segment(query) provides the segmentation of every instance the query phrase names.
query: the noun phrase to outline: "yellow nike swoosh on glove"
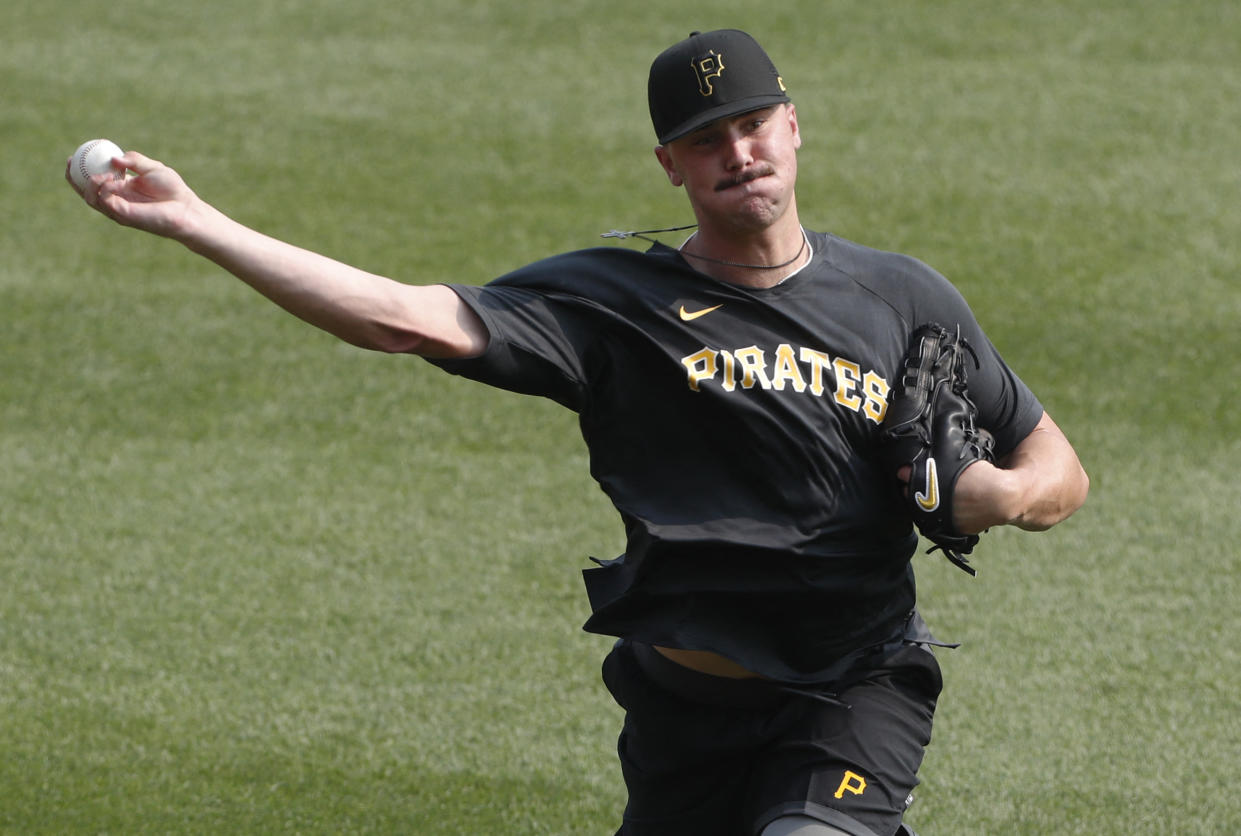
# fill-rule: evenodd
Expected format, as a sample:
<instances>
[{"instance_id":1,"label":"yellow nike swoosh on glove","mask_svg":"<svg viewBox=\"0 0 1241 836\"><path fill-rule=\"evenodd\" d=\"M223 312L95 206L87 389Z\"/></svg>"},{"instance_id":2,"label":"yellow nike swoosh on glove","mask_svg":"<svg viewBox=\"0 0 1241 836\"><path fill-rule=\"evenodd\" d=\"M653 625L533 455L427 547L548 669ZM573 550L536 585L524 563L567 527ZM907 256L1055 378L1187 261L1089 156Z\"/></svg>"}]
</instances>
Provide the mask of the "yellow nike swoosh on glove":
<instances>
[{"instance_id":1,"label":"yellow nike swoosh on glove","mask_svg":"<svg viewBox=\"0 0 1241 836\"><path fill-rule=\"evenodd\" d=\"M929 512L935 510L939 504L939 496L936 461L931 456L927 461L925 490L914 493L914 499L922 509Z\"/></svg>"}]
</instances>

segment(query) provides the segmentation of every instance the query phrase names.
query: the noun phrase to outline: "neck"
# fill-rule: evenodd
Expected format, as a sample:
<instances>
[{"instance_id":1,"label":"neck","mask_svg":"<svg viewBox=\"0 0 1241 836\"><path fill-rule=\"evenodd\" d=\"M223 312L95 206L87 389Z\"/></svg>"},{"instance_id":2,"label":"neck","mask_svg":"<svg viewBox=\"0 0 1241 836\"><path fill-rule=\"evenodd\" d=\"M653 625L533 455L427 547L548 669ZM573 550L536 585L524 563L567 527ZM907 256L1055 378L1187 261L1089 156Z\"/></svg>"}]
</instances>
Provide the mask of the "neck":
<instances>
[{"instance_id":1,"label":"neck","mask_svg":"<svg viewBox=\"0 0 1241 836\"><path fill-rule=\"evenodd\" d=\"M794 216L791 222L779 224L780 229L770 228L749 235L733 233L714 233L701 227L681 248L682 256L699 271L725 282L755 288L765 288L774 286L802 267L808 258L809 249L804 232Z\"/></svg>"}]
</instances>

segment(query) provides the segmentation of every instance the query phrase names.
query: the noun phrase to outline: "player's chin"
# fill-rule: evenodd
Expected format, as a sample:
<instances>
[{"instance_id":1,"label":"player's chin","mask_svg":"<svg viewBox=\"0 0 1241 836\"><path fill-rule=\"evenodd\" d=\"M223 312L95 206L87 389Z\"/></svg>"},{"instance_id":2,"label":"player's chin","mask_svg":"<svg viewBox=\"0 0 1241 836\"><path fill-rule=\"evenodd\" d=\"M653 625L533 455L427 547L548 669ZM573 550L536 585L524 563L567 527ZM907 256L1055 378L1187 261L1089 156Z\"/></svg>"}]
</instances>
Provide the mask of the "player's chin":
<instances>
[{"instance_id":1,"label":"player's chin","mask_svg":"<svg viewBox=\"0 0 1241 836\"><path fill-rule=\"evenodd\" d=\"M776 223L784 213L787 206L765 195L759 194L752 194L746 196L737 202L733 212L734 223L740 227L756 231L765 229Z\"/></svg>"}]
</instances>

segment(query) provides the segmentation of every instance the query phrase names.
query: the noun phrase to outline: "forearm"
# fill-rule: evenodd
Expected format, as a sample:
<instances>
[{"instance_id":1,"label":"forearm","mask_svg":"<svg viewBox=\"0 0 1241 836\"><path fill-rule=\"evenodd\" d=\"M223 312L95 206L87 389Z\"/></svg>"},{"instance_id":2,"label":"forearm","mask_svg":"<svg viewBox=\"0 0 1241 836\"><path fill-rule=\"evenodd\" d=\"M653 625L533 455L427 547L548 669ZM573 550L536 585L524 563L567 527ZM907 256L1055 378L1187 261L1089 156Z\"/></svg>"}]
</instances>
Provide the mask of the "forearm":
<instances>
[{"instance_id":1,"label":"forearm","mask_svg":"<svg viewBox=\"0 0 1241 836\"><path fill-rule=\"evenodd\" d=\"M430 357L465 357L482 352L489 337L480 319L449 288L439 285L417 286L396 282L263 235L228 218L198 197L170 167L131 150L118 160L133 174L124 178L92 177L83 188L74 183L67 165L66 177L89 205L118 223L181 242L191 250L215 262L294 315L353 344L380 351L415 353Z\"/></svg>"},{"instance_id":2,"label":"forearm","mask_svg":"<svg viewBox=\"0 0 1241 836\"><path fill-rule=\"evenodd\" d=\"M415 310L411 308L411 291L418 290L272 238L237 223L205 203L197 200L188 210L179 230L173 237L194 252L208 258L293 315L352 344L381 351L418 351L421 335L413 331Z\"/></svg>"},{"instance_id":3,"label":"forearm","mask_svg":"<svg viewBox=\"0 0 1241 836\"><path fill-rule=\"evenodd\" d=\"M997 525L1011 525L1029 531L1045 530L1066 519L1084 503L1089 489L1089 480L1072 446L1051 418L1045 413L1038 425L1014 450L995 466L982 462L971 465L959 478L954 495L954 521L960 532L975 533Z\"/></svg>"},{"instance_id":4,"label":"forearm","mask_svg":"<svg viewBox=\"0 0 1241 836\"><path fill-rule=\"evenodd\" d=\"M1084 503L1089 487L1089 480L1073 449L1056 427L1040 425L1002 462L1002 469L1015 481L1008 513L1008 524L1030 531L1045 530L1066 519Z\"/></svg>"}]
</instances>

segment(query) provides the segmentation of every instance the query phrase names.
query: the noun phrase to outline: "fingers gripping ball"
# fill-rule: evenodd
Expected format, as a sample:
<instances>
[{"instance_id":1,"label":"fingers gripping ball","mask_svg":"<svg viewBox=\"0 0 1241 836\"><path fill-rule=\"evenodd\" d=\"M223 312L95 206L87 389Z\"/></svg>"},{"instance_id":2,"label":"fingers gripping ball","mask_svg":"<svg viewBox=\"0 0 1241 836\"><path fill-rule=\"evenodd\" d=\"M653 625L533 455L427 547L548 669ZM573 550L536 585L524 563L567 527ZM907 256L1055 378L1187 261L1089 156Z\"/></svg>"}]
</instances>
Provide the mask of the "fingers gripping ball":
<instances>
[{"instance_id":1,"label":"fingers gripping ball","mask_svg":"<svg viewBox=\"0 0 1241 836\"><path fill-rule=\"evenodd\" d=\"M125 152L112 141L105 139L95 139L84 143L73 153L69 168L70 178L79 189L85 189L92 175L112 173L114 178L124 177L124 170L113 165L112 160Z\"/></svg>"},{"instance_id":2,"label":"fingers gripping ball","mask_svg":"<svg viewBox=\"0 0 1241 836\"><path fill-rule=\"evenodd\" d=\"M968 466L979 460L994 461L993 442L990 434L975 427L977 409L968 396L966 384L966 356L978 367L977 355L957 331L951 331L933 322L916 328L909 343L901 379L893 397L882 435L885 461L892 472L909 465L911 472L904 500L918 530L954 563L972 575L976 572L962 555L970 553L980 537L958 532L953 523L953 495L958 478Z\"/></svg>"}]
</instances>

